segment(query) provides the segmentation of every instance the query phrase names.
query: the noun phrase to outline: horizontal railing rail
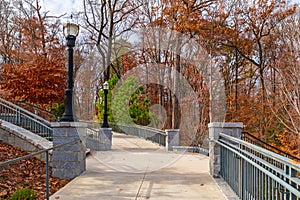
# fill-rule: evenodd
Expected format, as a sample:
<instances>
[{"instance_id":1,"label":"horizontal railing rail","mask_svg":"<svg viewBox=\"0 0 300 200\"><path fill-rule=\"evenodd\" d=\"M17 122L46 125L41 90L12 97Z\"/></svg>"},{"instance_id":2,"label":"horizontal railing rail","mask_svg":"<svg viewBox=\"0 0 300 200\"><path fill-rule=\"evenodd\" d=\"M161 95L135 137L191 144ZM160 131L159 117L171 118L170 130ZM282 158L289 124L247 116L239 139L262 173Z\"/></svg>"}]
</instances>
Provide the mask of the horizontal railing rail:
<instances>
[{"instance_id":1,"label":"horizontal railing rail","mask_svg":"<svg viewBox=\"0 0 300 200\"><path fill-rule=\"evenodd\" d=\"M124 124L112 122L109 122L109 126L111 127L113 131L120 133L124 133L130 135L136 136L150 141L160 145L161 146L166 146L166 137L167 135L164 130L156 129L151 127L138 125L134 124ZM88 124L89 129L87 133L90 137L86 142L91 144L93 143L92 138L92 134L94 137L95 142L98 140L95 131L100 129L103 123L102 122L84 121L84 122ZM101 145L103 144L99 144L97 145Z\"/></svg>"},{"instance_id":2,"label":"horizontal railing rail","mask_svg":"<svg viewBox=\"0 0 300 200\"><path fill-rule=\"evenodd\" d=\"M87 128L86 133L86 135L84 141L85 143L87 148L91 150L98 151L106 150L106 145L107 145L103 139L104 138L100 136L99 132L100 131L93 128Z\"/></svg>"},{"instance_id":3,"label":"horizontal railing rail","mask_svg":"<svg viewBox=\"0 0 300 200\"><path fill-rule=\"evenodd\" d=\"M36 115L40 116L42 118L48 120L46 121L54 122L57 117L54 114L47 110L43 108L39 107L36 105L28 103L23 101L18 101L18 100L16 101L12 101L12 103L23 108L28 111L35 114Z\"/></svg>"},{"instance_id":4,"label":"horizontal railing rail","mask_svg":"<svg viewBox=\"0 0 300 200\"><path fill-rule=\"evenodd\" d=\"M209 150L198 146L173 146L173 151L186 152L198 153L204 155L209 156Z\"/></svg>"},{"instance_id":5,"label":"horizontal railing rail","mask_svg":"<svg viewBox=\"0 0 300 200\"><path fill-rule=\"evenodd\" d=\"M165 131L158 129L153 128L151 127L143 126L132 124L128 125L117 123L109 123L109 124L112 128L112 130L116 132L123 133L130 135L136 136L153 142L162 146L166 146L166 135Z\"/></svg>"},{"instance_id":6,"label":"horizontal railing rail","mask_svg":"<svg viewBox=\"0 0 300 200\"><path fill-rule=\"evenodd\" d=\"M24 128L34 133L51 141L53 140L53 130L51 127L51 123L48 121L30 112L25 109L20 107L5 100L0 98L0 119L4 120L11 123Z\"/></svg>"},{"instance_id":7,"label":"horizontal railing rail","mask_svg":"<svg viewBox=\"0 0 300 200\"><path fill-rule=\"evenodd\" d=\"M7 165L15 163L22 160L37 156L42 154L45 153L46 169L45 168L46 176L45 181L46 199L49 200L49 171L50 166L49 162L49 157L50 151L52 151L54 149L66 146L67 145L75 144L76 143L81 142L81 140L75 140L73 141L55 146L52 147L47 149L41 150L37 152L32 153L24 156L9 160L8 161L0 162L0 167L3 167Z\"/></svg>"},{"instance_id":8,"label":"horizontal railing rail","mask_svg":"<svg viewBox=\"0 0 300 200\"><path fill-rule=\"evenodd\" d=\"M256 200L273 199L283 199L300 200L300 180L299 176L300 170L300 164L296 164L290 159L263 148L242 140L220 133L220 138L212 141L220 145L220 176L228 183L238 196L241 199L252 199Z\"/></svg>"},{"instance_id":9,"label":"horizontal railing rail","mask_svg":"<svg viewBox=\"0 0 300 200\"><path fill-rule=\"evenodd\" d=\"M300 162L300 158L283 151L280 149L276 147L269 144L253 135L247 132L242 132L242 138L243 140L256 145L267 149L281 155L289 158L298 162Z\"/></svg>"}]
</instances>

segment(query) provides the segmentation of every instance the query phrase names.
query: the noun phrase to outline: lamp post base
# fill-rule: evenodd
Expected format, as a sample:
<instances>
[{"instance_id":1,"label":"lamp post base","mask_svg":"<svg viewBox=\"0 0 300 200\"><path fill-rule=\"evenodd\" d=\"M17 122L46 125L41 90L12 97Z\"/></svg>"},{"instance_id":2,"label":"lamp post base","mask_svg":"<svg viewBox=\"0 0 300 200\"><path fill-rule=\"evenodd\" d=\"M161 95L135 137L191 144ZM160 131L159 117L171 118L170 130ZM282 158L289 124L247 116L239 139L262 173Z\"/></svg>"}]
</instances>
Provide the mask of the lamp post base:
<instances>
[{"instance_id":1,"label":"lamp post base","mask_svg":"<svg viewBox=\"0 0 300 200\"><path fill-rule=\"evenodd\" d=\"M74 122L75 120L74 121L73 108L73 90L71 89L66 89L65 92L65 108L64 113L60 120L60 121L65 122Z\"/></svg>"},{"instance_id":2,"label":"lamp post base","mask_svg":"<svg viewBox=\"0 0 300 200\"><path fill-rule=\"evenodd\" d=\"M102 128L109 128L108 119L107 118L108 114L104 114L104 121L101 127Z\"/></svg>"},{"instance_id":3,"label":"lamp post base","mask_svg":"<svg viewBox=\"0 0 300 200\"><path fill-rule=\"evenodd\" d=\"M61 122L74 122L75 121L73 117L73 115L63 115L60 119Z\"/></svg>"}]
</instances>

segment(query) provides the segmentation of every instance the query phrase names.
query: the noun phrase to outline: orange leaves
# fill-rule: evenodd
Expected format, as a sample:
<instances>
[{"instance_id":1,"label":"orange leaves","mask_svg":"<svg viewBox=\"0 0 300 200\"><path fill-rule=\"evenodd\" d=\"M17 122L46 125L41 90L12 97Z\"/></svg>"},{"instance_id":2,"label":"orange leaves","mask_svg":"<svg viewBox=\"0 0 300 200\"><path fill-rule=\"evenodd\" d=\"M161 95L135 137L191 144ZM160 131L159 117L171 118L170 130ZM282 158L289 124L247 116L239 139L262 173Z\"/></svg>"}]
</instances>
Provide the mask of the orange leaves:
<instances>
[{"instance_id":1,"label":"orange leaves","mask_svg":"<svg viewBox=\"0 0 300 200\"><path fill-rule=\"evenodd\" d=\"M165 2L166 6L163 8L161 17L157 19L154 23L160 25L162 21L171 29L180 32L184 33L188 33L192 32L193 33L199 31L199 21L204 18L202 18L202 12L206 9L204 8L208 7L211 2L209 1L201 2L197 4L195 1L171 0L173 1L169 1ZM158 19L160 22L159 24L157 21Z\"/></svg>"},{"instance_id":2,"label":"orange leaves","mask_svg":"<svg viewBox=\"0 0 300 200\"><path fill-rule=\"evenodd\" d=\"M278 148L279 148L283 151L293 155L297 157L299 156L299 148L300 150L299 141L299 136L296 134L290 132L284 131L280 132L282 133L277 134L277 139L279 142Z\"/></svg>"},{"instance_id":3,"label":"orange leaves","mask_svg":"<svg viewBox=\"0 0 300 200\"><path fill-rule=\"evenodd\" d=\"M142 55L138 54L140 53L134 52L129 52L131 53L124 54L121 59L122 66L123 68L123 72L121 73L126 73L127 71L132 69L143 63L144 63L144 59L143 59Z\"/></svg>"},{"instance_id":4,"label":"orange leaves","mask_svg":"<svg viewBox=\"0 0 300 200\"><path fill-rule=\"evenodd\" d=\"M20 39L18 48L11 50L10 62L5 63L2 70L0 71L0 75L2 78L0 85L1 89L7 92L10 99L15 99L24 100L31 103L49 104L51 102L60 102L63 100L64 94L66 70L65 65L66 61L65 56L64 46L58 42L58 38L52 36L51 33L47 34L46 31L47 24L44 22L40 22L37 18L31 17L32 18L20 19L15 19L15 23L22 23L22 28L17 29L23 37Z\"/></svg>"}]
</instances>

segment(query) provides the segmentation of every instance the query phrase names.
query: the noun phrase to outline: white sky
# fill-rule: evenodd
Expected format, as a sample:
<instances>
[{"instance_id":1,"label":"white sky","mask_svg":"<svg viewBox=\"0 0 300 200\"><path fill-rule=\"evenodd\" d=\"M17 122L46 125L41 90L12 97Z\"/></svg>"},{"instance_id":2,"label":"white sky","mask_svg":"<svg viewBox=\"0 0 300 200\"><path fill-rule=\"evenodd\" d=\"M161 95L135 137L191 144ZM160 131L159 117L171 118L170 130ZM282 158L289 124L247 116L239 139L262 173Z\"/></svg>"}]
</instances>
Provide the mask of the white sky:
<instances>
[{"instance_id":1,"label":"white sky","mask_svg":"<svg viewBox=\"0 0 300 200\"><path fill-rule=\"evenodd\" d=\"M52 14L58 15L66 13L69 17L73 10L74 11L78 11L82 10L82 0L42 0L43 5L42 6L45 11L50 11L51 15ZM300 0L291 0L291 1L296 3L300 3Z\"/></svg>"},{"instance_id":2,"label":"white sky","mask_svg":"<svg viewBox=\"0 0 300 200\"><path fill-rule=\"evenodd\" d=\"M57 16L58 15L66 14L65 18L69 18L73 11L81 11L83 6L82 5L82 0L43 0L41 1L42 5L42 9L45 11L49 11L49 14ZM68 20L66 19L65 19L66 21ZM62 20L64 20L63 18Z\"/></svg>"},{"instance_id":3,"label":"white sky","mask_svg":"<svg viewBox=\"0 0 300 200\"><path fill-rule=\"evenodd\" d=\"M59 15L66 14L64 18L62 18L62 22L64 23L66 21L70 20L69 18L72 13L72 12L76 12L84 10L83 9L83 0L41 0L42 5L42 9L44 9L44 11L49 11L49 14L52 15L58 16ZM291 2L298 3L300 3L300 0L291 0Z\"/></svg>"}]
</instances>

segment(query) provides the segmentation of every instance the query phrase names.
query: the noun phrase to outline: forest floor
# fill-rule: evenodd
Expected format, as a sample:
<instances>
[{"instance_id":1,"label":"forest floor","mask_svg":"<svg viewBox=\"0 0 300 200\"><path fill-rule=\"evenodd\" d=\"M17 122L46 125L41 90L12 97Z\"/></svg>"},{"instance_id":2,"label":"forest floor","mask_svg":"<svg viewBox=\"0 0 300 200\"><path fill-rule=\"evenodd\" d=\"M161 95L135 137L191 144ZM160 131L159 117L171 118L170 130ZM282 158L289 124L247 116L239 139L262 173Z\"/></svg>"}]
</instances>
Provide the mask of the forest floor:
<instances>
[{"instance_id":1,"label":"forest floor","mask_svg":"<svg viewBox=\"0 0 300 200\"><path fill-rule=\"evenodd\" d=\"M17 190L21 188L33 189L37 196L37 200L46 198L46 163L34 157L30 157L30 158L18 161L11 164L0 167L0 199L10 199L13 193ZM0 162L2 162L29 154L21 149L0 141ZM49 195L53 194L65 185L70 181L52 177L52 170L49 166Z\"/></svg>"}]
</instances>

